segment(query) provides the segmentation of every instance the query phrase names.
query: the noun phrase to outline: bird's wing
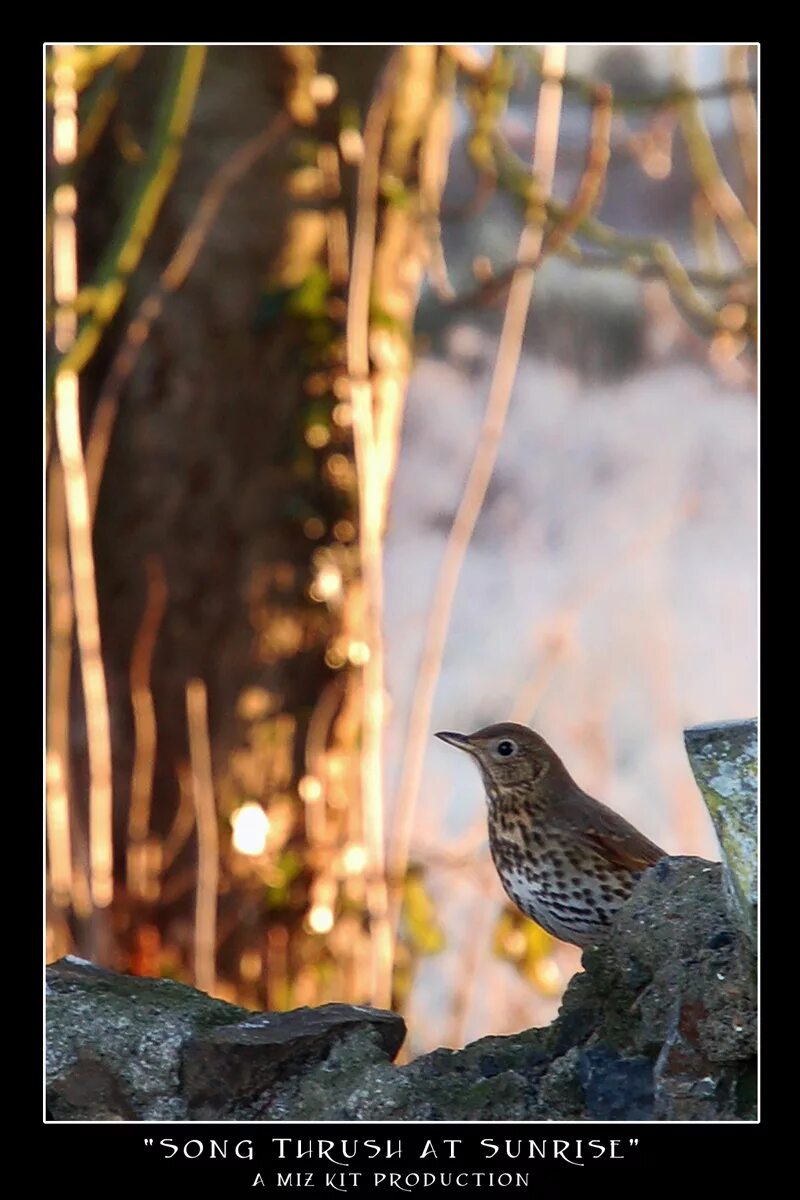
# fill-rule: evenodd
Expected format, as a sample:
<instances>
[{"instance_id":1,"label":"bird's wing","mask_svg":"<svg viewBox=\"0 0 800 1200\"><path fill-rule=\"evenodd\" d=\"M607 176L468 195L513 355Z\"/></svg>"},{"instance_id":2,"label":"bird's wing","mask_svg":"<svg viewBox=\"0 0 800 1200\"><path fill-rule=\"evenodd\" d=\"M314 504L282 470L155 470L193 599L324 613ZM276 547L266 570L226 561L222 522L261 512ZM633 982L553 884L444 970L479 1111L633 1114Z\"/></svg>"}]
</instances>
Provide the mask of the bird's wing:
<instances>
[{"instance_id":1,"label":"bird's wing","mask_svg":"<svg viewBox=\"0 0 800 1200\"><path fill-rule=\"evenodd\" d=\"M631 871L642 870L660 860L666 853L615 812L598 804L598 808L585 816L585 821L579 835L587 845L597 850L613 864Z\"/></svg>"}]
</instances>

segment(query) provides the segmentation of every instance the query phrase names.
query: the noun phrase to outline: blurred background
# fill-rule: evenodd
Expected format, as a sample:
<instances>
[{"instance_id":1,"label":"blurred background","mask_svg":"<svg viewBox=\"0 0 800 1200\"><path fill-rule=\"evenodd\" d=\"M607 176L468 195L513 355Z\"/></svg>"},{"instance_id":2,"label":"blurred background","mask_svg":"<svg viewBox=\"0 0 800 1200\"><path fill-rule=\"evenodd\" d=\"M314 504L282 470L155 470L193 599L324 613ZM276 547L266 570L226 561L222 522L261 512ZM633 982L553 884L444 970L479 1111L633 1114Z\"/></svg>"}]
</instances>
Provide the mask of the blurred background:
<instances>
[{"instance_id":1,"label":"blurred background","mask_svg":"<svg viewBox=\"0 0 800 1200\"><path fill-rule=\"evenodd\" d=\"M731 45L409 46L53 46L46 52L47 900L46 959L70 953L134 974L171 976L254 1010L344 1001L394 1007L410 1024L405 1056L550 1021L580 956L508 908L487 852L483 790L473 765L431 735L513 718L535 726L554 746L579 782L672 852L719 856L682 744L686 725L753 715L756 707L757 48Z\"/></svg>"}]
</instances>

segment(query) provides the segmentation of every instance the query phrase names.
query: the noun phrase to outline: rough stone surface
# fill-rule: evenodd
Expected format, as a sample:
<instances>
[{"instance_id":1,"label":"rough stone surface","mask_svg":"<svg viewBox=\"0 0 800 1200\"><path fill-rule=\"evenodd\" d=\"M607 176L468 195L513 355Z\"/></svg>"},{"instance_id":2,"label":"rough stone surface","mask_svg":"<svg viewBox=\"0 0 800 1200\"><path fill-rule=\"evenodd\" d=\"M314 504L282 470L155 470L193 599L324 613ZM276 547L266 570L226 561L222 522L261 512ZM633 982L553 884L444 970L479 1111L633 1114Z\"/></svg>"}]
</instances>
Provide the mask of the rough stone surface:
<instances>
[{"instance_id":1,"label":"rough stone surface","mask_svg":"<svg viewBox=\"0 0 800 1200\"><path fill-rule=\"evenodd\" d=\"M362 1039L365 1061L392 1061L405 1038L405 1024L397 1014L354 1005L329 1004L315 1009L303 1008L284 1013L253 1014L248 1020L197 1034L185 1046L183 1060L184 1092L190 1116L200 1119L261 1117L266 1098L288 1070L292 1074L301 1073L311 1065L324 1062L335 1045L342 1040Z\"/></svg>"},{"instance_id":2,"label":"rough stone surface","mask_svg":"<svg viewBox=\"0 0 800 1200\"><path fill-rule=\"evenodd\" d=\"M325 1060L332 1048L354 1031L363 1035L367 1059L389 1062L405 1039L405 1024L398 1015L365 1007L331 1003L316 1009L303 1008L284 1013L256 1013L216 1000L188 986L171 981L123 976L74 958L65 958L48 967L46 977L47 1045L47 1107L51 1118L154 1120L257 1117L272 1086L285 1074L295 1074Z\"/></svg>"},{"instance_id":3,"label":"rough stone surface","mask_svg":"<svg viewBox=\"0 0 800 1200\"><path fill-rule=\"evenodd\" d=\"M604 942L583 952L584 971L571 980L557 1019L547 1028L482 1039L458 1051L439 1049L399 1068L391 1064L405 1029L396 1015L348 1005L263 1014L246 1012L169 981L127 978L68 959L48 968L48 1105L53 1119L378 1119L456 1120L545 1119L756 1119L756 1013L751 948L729 913L720 865L693 858L671 858L646 871Z\"/></svg>"},{"instance_id":4,"label":"rough stone surface","mask_svg":"<svg viewBox=\"0 0 800 1200\"><path fill-rule=\"evenodd\" d=\"M723 853L726 887L731 898L736 919L754 947L757 939L758 733L756 719L697 726L686 730L684 736L687 753L697 782L713 821Z\"/></svg>"}]
</instances>

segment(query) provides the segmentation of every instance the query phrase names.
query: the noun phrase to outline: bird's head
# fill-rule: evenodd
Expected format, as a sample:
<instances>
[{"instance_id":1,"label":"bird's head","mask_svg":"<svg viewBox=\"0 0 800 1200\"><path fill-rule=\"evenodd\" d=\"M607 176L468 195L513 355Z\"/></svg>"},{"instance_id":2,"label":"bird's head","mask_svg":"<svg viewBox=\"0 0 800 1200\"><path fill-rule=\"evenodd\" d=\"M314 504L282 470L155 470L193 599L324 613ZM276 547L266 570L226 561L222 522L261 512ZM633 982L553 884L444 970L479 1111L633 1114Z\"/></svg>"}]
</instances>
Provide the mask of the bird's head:
<instances>
[{"instance_id":1,"label":"bird's head","mask_svg":"<svg viewBox=\"0 0 800 1200\"><path fill-rule=\"evenodd\" d=\"M468 735L452 732L439 732L434 736L468 753L475 759L482 773L487 789L525 784L536 786L548 776L566 774L566 769L558 756L540 735L523 725L508 722L489 726Z\"/></svg>"}]
</instances>

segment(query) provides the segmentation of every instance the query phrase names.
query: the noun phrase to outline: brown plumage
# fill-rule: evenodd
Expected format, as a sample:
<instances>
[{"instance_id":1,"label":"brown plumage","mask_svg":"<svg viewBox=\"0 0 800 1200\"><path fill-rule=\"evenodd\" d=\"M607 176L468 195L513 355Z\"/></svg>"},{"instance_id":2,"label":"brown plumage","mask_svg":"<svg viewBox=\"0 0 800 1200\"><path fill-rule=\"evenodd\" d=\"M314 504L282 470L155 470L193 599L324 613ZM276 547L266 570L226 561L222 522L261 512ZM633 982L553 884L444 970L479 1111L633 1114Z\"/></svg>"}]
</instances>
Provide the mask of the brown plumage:
<instances>
[{"instance_id":1,"label":"brown plumage","mask_svg":"<svg viewBox=\"0 0 800 1200\"><path fill-rule=\"evenodd\" d=\"M523 912L556 937L579 946L591 945L604 935L615 913L628 897L641 872L666 854L621 816L583 791L570 775L562 760L541 736L521 724L500 723L467 735L443 732L435 736L471 754L480 769L487 795L489 840L493 860L506 893Z\"/></svg>"}]
</instances>

